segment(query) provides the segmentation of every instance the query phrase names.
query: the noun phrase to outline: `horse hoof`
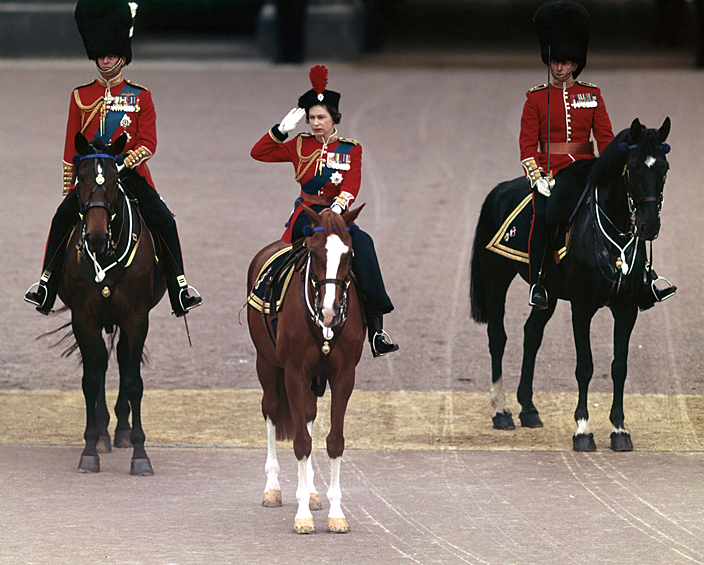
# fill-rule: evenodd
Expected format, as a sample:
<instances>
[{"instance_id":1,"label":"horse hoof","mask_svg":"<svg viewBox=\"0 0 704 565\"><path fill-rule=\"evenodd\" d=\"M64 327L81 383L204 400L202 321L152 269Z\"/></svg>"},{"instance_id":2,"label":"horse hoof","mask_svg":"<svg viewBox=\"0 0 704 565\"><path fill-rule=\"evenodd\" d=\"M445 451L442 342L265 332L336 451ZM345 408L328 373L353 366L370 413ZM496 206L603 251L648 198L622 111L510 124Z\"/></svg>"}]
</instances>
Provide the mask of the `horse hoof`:
<instances>
[{"instance_id":1,"label":"horse hoof","mask_svg":"<svg viewBox=\"0 0 704 565\"><path fill-rule=\"evenodd\" d=\"M131 475L136 476L148 476L155 475L149 459L147 458L140 459L131 459Z\"/></svg>"},{"instance_id":2,"label":"horse hoof","mask_svg":"<svg viewBox=\"0 0 704 565\"><path fill-rule=\"evenodd\" d=\"M537 410L532 410L526 413L522 412L519 415L520 422L522 427L529 428L542 428L543 424L540 418Z\"/></svg>"},{"instance_id":3,"label":"horse hoof","mask_svg":"<svg viewBox=\"0 0 704 565\"><path fill-rule=\"evenodd\" d=\"M111 440L109 435L104 436L100 436L97 442L96 447L98 453L109 453L112 451Z\"/></svg>"},{"instance_id":4,"label":"horse hoof","mask_svg":"<svg viewBox=\"0 0 704 565\"><path fill-rule=\"evenodd\" d=\"M282 503L281 490L268 490L264 492L262 503L262 506L272 508L281 507Z\"/></svg>"},{"instance_id":5,"label":"horse hoof","mask_svg":"<svg viewBox=\"0 0 704 565\"><path fill-rule=\"evenodd\" d=\"M515 425L510 412L503 412L501 413L497 413L492 417L493 427L494 429L503 430L515 430Z\"/></svg>"},{"instance_id":6,"label":"horse hoof","mask_svg":"<svg viewBox=\"0 0 704 565\"><path fill-rule=\"evenodd\" d=\"M299 534L312 534L316 533L315 527L314 523L313 518L303 518L299 519L295 519L294 528L294 533Z\"/></svg>"},{"instance_id":7,"label":"horse hoof","mask_svg":"<svg viewBox=\"0 0 704 565\"><path fill-rule=\"evenodd\" d=\"M610 437L611 439L611 450L618 452L628 452L633 450L633 445L631 441L630 435L626 432L612 432Z\"/></svg>"},{"instance_id":8,"label":"horse hoof","mask_svg":"<svg viewBox=\"0 0 704 565\"><path fill-rule=\"evenodd\" d=\"M318 493L310 493L309 508L311 511L315 511L322 510L323 506L320 498Z\"/></svg>"},{"instance_id":9,"label":"horse hoof","mask_svg":"<svg viewBox=\"0 0 704 565\"><path fill-rule=\"evenodd\" d=\"M573 437L573 450L579 452L591 452L596 451L596 445L593 438L593 433L587 434L575 434Z\"/></svg>"},{"instance_id":10,"label":"horse hoof","mask_svg":"<svg viewBox=\"0 0 704 565\"><path fill-rule=\"evenodd\" d=\"M115 430L114 445L117 448L127 448L132 447L130 436L131 430L127 429L128 430Z\"/></svg>"},{"instance_id":11,"label":"horse hoof","mask_svg":"<svg viewBox=\"0 0 704 565\"><path fill-rule=\"evenodd\" d=\"M328 518L327 527L327 533L348 533L350 530L349 526L345 518Z\"/></svg>"},{"instance_id":12,"label":"horse hoof","mask_svg":"<svg viewBox=\"0 0 704 565\"><path fill-rule=\"evenodd\" d=\"M100 461L98 456L81 455L80 464L79 462L78 471L82 473L96 473L100 472Z\"/></svg>"}]
</instances>

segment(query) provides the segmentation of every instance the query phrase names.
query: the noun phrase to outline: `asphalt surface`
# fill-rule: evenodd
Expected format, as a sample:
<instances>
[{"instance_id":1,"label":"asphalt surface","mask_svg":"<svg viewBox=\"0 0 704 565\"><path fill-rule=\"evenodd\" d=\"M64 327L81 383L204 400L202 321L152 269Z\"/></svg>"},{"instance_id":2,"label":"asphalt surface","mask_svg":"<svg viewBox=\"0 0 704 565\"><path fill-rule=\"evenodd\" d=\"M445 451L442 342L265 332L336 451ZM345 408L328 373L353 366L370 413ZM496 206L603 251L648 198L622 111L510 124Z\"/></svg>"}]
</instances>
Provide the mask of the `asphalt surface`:
<instances>
[{"instance_id":1,"label":"asphalt surface","mask_svg":"<svg viewBox=\"0 0 704 565\"><path fill-rule=\"evenodd\" d=\"M94 78L87 61L0 61L2 76L0 135L0 270L3 276L0 335L0 563L286 563L302 559L346 563L639 563L704 563L702 284L704 194L699 188L704 110L699 102L704 74L684 69L605 68L598 63L582 77L601 86L616 131L638 118L652 128L672 118L670 165L660 237L655 244L655 268L680 287L675 298L639 316L631 341L625 423L633 433L635 453L617 454L608 451L611 335L611 316L601 311L591 327L595 366L592 422L600 451L580 455L570 451L576 388L568 306L561 304L547 329L534 384L547 427L499 434L491 430L489 398L490 371L485 329L469 320L468 267L475 223L483 198L497 182L521 175L516 134L525 90L543 81L541 66L460 67L330 64L330 88L343 92L341 134L361 140L364 148L364 176L359 201L368 203L358 223L374 237L389 292L397 307L385 323L402 350L377 361L366 351L360 364L348 425L350 444L342 465L343 507L351 527L349 535L325 535L325 511L316 515L317 536L293 536L295 460L288 445L280 448L284 507L270 510L259 506L265 481L264 425L258 418L254 349L237 315L244 301L246 265L257 250L280 235L297 192L289 166L258 164L248 156L253 142L284 116L307 86L307 66L272 66L263 62L133 62L125 75L152 90L158 114L159 149L150 166L158 189L177 216L189 281L202 293L206 303L188 317L194 347L189 349L182 323L172 318L164 301L152 313L148 345L151 362L144 368L147 445L156 474L148 479L129 476L129 450L102 455L99 476L75 473L81 448L80 365L36 337L68 321L67 313L44 319L20 298L38 275L49 221L60 200L60 162L70 89ZM506 306L509 343L504 366L507 395L514 396L528 287L515 283ZM327 460L319 442L314 457L321 496L329 481ZM114 361L108 373L108 389L118 386ZM326 434L322 410L316 442ZM244 443L245 431L258 426L250 443ZM148 410L150 391L161 409Z\"/></svg>"}]
</instances>

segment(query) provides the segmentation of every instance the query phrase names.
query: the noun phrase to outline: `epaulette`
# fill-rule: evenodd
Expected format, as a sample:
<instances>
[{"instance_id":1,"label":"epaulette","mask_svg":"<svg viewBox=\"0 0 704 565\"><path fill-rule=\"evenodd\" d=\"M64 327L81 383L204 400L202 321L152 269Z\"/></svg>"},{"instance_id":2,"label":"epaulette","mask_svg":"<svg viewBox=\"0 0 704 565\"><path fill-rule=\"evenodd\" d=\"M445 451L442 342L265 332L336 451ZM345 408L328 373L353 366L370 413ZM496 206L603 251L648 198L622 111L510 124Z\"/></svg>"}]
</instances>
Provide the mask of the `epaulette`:
<instances>
[{"instance_id":1,"label":"epaulette","mask_svg":"<svg viewBox=\"0 0 704 565\"><path fill-rule=\"evenodd\" d=\"M345 142L350 143L356 146L360 143L356 140L350 138L338 137L338 140L342 142Z\"/></svg>"},{"instance_id":2,"label":"epaulette","mask_svg":"<svg viewBox=\"0 0 704 565\"><path fill-rule=\"evenodd\" d=\"M124 81L133 86L141 89L145 91L148 91L148 88L147 88L132 81L125 79L126 80Z\"/></svg>"},{"instance_id":3,"label":"epaulette","mask_svg":"<svg viewBox=\"0 0 704 565\"><path fill-rule=\"evenodd\" d=\"M97 79L88 83L75 87L74 90L78 90L92 85L93 84L97 81Z\"/></svg>"},{"instance_id":4,"label":"epaulette","mask_svg":"<svg viewBox=\"0 0 704 565\"><path fill-rule=\"evenodd\" d=\"M574 81L578 84L585 87L594 88L598 88L597 85L590 83L582 81Z\"/></svg>"},{"instance_id":5,"label":"epaulette","mask_svg":"<svg viewBox=\"0 0 704 565\"><path fill-rule=\"evenodd\" d=\"M311 132L299 132L297 135L297 136L302 137L314 137L313 133Z\"/></svg>"},{"instance_id":6,"label":"epaulette","mask_svg":"<svg viewBox=\"0 0 704 565\"><path fill-rule=\"evenodd\" d=\"M539 85L532 88L528 91L529 93L544 89L548 87L548 84L546 83Z\"/></svg>"}]
</instances>

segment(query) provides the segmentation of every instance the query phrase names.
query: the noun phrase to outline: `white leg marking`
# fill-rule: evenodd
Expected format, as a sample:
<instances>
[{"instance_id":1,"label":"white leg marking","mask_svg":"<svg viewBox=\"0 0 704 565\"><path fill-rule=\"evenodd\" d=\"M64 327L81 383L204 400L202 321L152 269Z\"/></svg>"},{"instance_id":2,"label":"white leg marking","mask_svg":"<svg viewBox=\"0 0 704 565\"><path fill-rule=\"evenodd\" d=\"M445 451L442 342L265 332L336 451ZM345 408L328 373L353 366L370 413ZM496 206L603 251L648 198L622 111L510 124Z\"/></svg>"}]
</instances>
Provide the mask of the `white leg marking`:
<instances>
[{"instance_id":1,"label":"white leg marking","mask_svg":"<svg viewBox=\"0 0 704 565\"><path fill-rule=\"evenodd\" d=\"M579 435L582 434L587 435L591 433L588 421L583 419L581 419L577 421L578 427L575 435Z\"/></svg>"},{"instance_id":2,"label":"white leg marking","mask_svg":"<svg viewBox=\"0 0 704 565\"><path fill-rule=\"evenodd\" d=\"M330 508L328 518L333 519L339 518L344 519L345 517L341 507L341 501L342 497L340 485L340 469L341 457L330 460L331 466L331 475L330 486L327 492L327 497L330 503Z\"/></svg>"},{"instance_id":3,"label":"white leg marking","mask_svg":"<svg viewBox=\"0 0 704 565\"><path fill-rule=\"evenodd\" d=\"M277 459L276 448L276 435L275 426L268 417L266 420L267 430L267 458L265 466L265 470L267 477L265 492L271 490L276 490L280 491L280 485L278 480L278 476L280 469Z\"/></svg>"},{"instance_id":4,"label":"white leg marking","mask_svg":"<svg viewBox=\"0 0 704 565\"><path fill-rule=\"evenodd\" d=\"M326 279L336 279L342 255L350 249L343 244L339 236L333 234L328 237L326 244L327 257L326 274ZM324 324L327 328L331 324L334 316L334 309L333 309L336 291L334 284L330 283L325 285L325 293L322 311Z\"/></svg>"},{"instance_id":5,"label":"white leg marking","mask_svg":"<svg viewBox=\"0 0 704 565\"><path fill-rule=\"evenodd\" d=\"M618 428L614 426L612 430L612 433L621 434L629 434L625 428L621 427Z\"/></svg>"},{"instance_id":6,"label":"white leg marking","mask_svg":"<svg viewBox=\"0 0 704 565\"><path fill-rule=\"evenodd\" d=\"M496 383L492 383L490 394L491 405L495 408L495 414L502 413L510 413L506 406L505 398L505 394L503 388L503 383L501 377Z\"/></svg>"},{"instance_id":7,"label":"white leg marking","mask_svg":"<svg viewBox=\"0 0 704 565\"><path fill-rule=\"evenodd\" d=\"M309 492L312 494L317 494L316 488L314 484L314 472L312 464L312 451L311 455L308 459L307 464L307 481ZM312 430L313 422L307 422L308 434L312 436Z\"/></svg>"},{"instance_id":8,"label":"white leg marking","mask_svg":"<svg viewBox=\"0 0 704 565\"><path fill-rule=\"evenodd\" d=\"M306 475L308 458L304 458L298 462L298 485L296 493L296 497L298 502L298 510L295 518L296 520L305 519L312 519L313 517L309 507L310 493L308 489Z\"/></svg>"}]
</instances>

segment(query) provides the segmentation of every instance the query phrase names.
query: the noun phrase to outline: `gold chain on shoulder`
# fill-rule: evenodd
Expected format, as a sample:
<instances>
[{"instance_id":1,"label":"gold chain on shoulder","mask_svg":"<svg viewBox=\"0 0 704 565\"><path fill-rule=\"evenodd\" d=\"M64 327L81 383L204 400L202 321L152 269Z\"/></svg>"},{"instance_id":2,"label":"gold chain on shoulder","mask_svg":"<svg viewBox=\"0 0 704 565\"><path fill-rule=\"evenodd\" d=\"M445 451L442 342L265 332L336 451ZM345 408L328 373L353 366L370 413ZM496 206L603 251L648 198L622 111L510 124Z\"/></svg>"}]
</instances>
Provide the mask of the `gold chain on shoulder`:
<instances>
[{"instance_id":1,"label":"gold chain on shoulder","mask_svg":"<svg viewBox=\"0 0 704 565\"><path fill-rule=\"evenodd\" d=\"M96 114L102 110L104 103L104 97L98 98L95 102L90 105L84 105L81 100L79 92L77 89L73 91L74 93L74 99L78 107L83 113L81 119L81 133L83 134ZM86 114L90 112L90 114L86 120Z\"/></svg>"},{"instance_id":2,"label":"gold chain on shoulder","mask_svg":"<svg viewBox=\"0 0 704 565\"><path fill-rule=\"evenodd\" d=\"M296 182L299 182L300 180L306 173L315 160L321 155L322 151L321 149L316 149L311 155L307 156L303 156L301 152L302 148L302 137L299 136L297 139L297 153L299 160L297 167L295 179ZM302 171L301 170L302 164L306 164Z\"/></svg>"}]
</instances>

